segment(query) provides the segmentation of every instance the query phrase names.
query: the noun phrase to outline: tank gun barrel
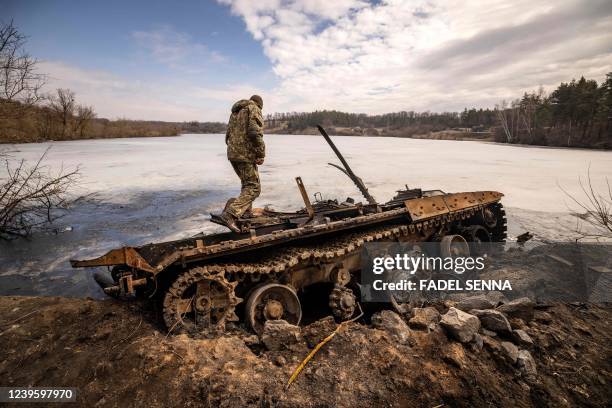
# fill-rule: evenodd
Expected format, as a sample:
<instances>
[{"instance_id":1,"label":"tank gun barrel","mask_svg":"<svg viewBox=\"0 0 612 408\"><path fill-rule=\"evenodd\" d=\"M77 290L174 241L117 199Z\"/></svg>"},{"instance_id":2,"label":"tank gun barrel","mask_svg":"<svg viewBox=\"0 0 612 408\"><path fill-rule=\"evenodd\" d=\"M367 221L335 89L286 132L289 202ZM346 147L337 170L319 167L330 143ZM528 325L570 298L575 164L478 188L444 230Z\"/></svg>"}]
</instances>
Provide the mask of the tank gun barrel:
<instances>
[{"instance_id":1,"label":"tank gun barrel","mask_svg":"<svg viewBox=\"0 0 612 408\"><path fill-rule=\"evenodd\" d=\"M316 125L319 131L330 146L342 164L344 168L343 169L336 165L330 164L345 173L354 183L360 191L369 204L377 204L377 203L373 196L369 192L367 188L363 182L352 170L325 130L321 125Z\"/></svg>"}]
</instances>

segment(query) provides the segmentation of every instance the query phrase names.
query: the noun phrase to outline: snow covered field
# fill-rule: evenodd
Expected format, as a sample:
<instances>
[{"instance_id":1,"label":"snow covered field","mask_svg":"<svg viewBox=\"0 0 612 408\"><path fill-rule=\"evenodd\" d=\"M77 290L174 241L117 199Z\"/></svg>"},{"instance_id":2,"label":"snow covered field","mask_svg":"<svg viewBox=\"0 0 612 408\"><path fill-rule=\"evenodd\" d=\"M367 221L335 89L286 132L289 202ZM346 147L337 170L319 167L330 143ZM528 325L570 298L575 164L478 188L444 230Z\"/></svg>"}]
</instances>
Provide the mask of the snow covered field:
<instances>
[{"instance_id":1,"label":"snow covered field","mask_svg":"<svg viewBox=\"0 0 612 408\"><path fill-rule=\"evenodd\" d=\"M216 231L224 229L209 222L209 213L221 209L227 199L239 193L239 181L226 159L223 135L184 135L179 137L91 140L3 146L15 157L34 161L51 145L46 164L53 168L80 166L82 175L77 195L92 194L80 202L56 225L57 233L38 234L30 241L0 242L0 294L55 294L79 296L101 296L88 271L71 269L67 259L94 256L114 247L185 237L201 231ZM510 237L529 230L542 239L555 240L571 239L576 218L568 215L568 207L577 209L559 187L581 198L578 176L585 177L589 166L594 187L603 189L612 169L612 152L502 145L485 143L391 138L334 137L335 142L355 171L364 181L375 198L384 202L392 197L395 190L405 185L451 192L483 190L496 190L505 193L503 203L508 208ZM271 205L278 210L292 210L303 206L294 178L301 176L310 194L321 192L324 198L360 198L359 192L345 175L325 163L338 161L321 136L265 135L268 159L260 169L263 191L255 206Z\"/></svg>"}]
</instances>

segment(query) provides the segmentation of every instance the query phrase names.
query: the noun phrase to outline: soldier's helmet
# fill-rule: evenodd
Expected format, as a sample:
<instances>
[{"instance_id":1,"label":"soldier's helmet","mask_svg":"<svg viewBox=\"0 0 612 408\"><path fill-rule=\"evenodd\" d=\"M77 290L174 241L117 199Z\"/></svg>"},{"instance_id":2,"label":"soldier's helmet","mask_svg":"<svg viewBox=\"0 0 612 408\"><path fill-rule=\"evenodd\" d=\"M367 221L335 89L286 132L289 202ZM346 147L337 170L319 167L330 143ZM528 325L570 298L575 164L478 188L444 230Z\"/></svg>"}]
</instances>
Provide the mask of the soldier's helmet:
<instances>
[{"instance_id":1,"label":"soldier's helmet","mask_svg":"<svg viewBox=\"0 0 612 408\"><path fill-rule=\"evenodd\" d=\"M254 95L250 97L250 100L254 101L259 107L261 109L263 109L263 99L258 95Z\"/></svg>"}]
</instances>

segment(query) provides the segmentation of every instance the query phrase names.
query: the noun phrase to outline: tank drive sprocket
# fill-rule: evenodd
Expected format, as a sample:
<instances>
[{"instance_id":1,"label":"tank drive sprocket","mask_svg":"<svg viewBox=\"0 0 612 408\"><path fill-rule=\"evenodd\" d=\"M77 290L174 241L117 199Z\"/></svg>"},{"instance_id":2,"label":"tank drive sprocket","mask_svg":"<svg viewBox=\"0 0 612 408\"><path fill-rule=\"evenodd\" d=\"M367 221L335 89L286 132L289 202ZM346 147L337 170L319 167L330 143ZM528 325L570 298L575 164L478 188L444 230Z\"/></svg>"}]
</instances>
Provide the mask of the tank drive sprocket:
<instances>
[{"instance_id":1,"label":"tank drive sprocket","mask_svg":"<svg viewBox=\"0 0 612 408\"><path fill-rule=\"evenodd\" d=\"M352 290L346 287L342 286L336 284L330 294L329 299L329 305L331 308L334 316L341 320L346 320L352 317L355 311L357 302L354 294Z\"/></svg>"},{"instance_id":2,"label":"tank drive sprocket","mask_svg":"<svg viewBox=\"0 0 612 408\"><path fill-rule=\"evenodd\" d=\"M205 329L223 330L227 321L238 321L234 308L243 300L235 295L234 289L238 283L226 281L224 271L216 269L211 270L206 267L197 267L182 273L174 282L166 293L163 304L163 315L165 323L171 333L195 332Z\"/></svg>"},{"instance_id":3,"label":"tank drive sprocket","mask_svg":"<svg viewBox=\"0 0 612 408\"><path fill-rule=\"evenodd\" d=\"M507 221L505 209L501 203L497 202L492 204L486 208L493 213L493 215L495 222L493 226L488 228L491 233L491 242L505 242L507 235Z\"/></svg>"}]
</instances>

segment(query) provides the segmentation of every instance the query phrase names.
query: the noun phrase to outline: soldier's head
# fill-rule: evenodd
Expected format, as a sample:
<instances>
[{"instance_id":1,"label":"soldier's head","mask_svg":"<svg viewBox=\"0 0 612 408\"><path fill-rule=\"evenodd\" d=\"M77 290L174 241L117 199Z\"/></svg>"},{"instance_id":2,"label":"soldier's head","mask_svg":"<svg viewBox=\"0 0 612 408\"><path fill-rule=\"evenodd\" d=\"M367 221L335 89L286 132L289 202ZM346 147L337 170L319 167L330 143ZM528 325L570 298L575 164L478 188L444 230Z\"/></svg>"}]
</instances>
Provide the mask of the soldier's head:
<instances>
[{"instance_id":1,"label":"soldier's head","mask_svg":"<svg viewBox=\"0 0 612 408\"><path fill-rule=\"evenodd\" d=\"M254 101L259 107L261 109L263 109L263 99L258 95L254 95L250 97L250 100Z\"/></svg>"}]
</instances>

